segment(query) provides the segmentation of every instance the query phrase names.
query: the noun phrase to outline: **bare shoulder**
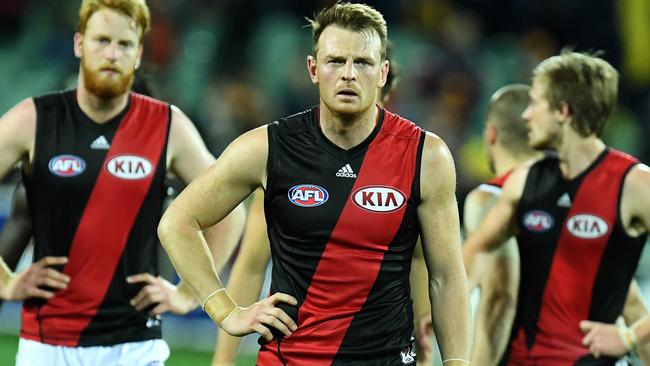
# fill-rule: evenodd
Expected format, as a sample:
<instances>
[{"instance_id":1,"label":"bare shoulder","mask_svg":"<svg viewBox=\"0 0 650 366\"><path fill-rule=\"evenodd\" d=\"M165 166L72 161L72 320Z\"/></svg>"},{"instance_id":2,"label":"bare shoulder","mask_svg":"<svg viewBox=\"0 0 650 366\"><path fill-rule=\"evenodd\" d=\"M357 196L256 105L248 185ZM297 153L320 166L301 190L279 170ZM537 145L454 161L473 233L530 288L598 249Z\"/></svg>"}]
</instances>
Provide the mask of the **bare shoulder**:
<instances>
[{"instance_id":1,"label":"bare shoulder","mask_svg":"<svg viewBox=\"0 0 650 366\"><path fill-rule=\"evenodd\" d=\"M227 171L238 171L249 179L257 184L254 188L258 188L260 182L264 188L266 185L266 167L268 156L268 139L267 126L265 125L249 131L241 135L231 143L217 160L217 165L225 166Z\"/></svg>"},{"instance_id":2,"label":"bare shoulder","mask_svg":"<svg viewBox=\"0 0 650 366\"><path fill-rule=\"evenodd\" d=\"M442 197L455 196L456 180L456 176L453 158L447 146L441 138L431 132L426 132L422 155L422 160L420 170L420 182L421 198L425 201L429 199L438 199Z\"/></svg>"},{"instance_id":3,"label":"bare shoulder","mask_svg":"<svg viewBox=\"0 0 650 366\"><path fill-rule=\"evenodd\" d=\"M463 216L463 220L467 234L469 234L475 231L489 209L493 206L500 196L500 189L495 187L482 184L471 191L465 198Z\"/></svg>"},{"instance_id":4,"label":"bare shoulder","mask_svg":"<svg viewBox=\"0 0 650 366\"><path fill-rule=\"evenodd\" d=\"M622 222L626 229L627 233L635 237L644 233L650 232L650 168L644 164L638 164L630 170L625 179L622 190L620 211Z\"/></svg>"},{"instance_id":5,"label":"bare shoulder","mask_svg":"<svg viewBox=\"0 0 650 366\"><path fill-rule=\"evenodd\" d=\"M33 99L29 98L20 102L4 114L0 119L0 147L3 155L3 165L8 162L12 164L24 157L32 153L36 134L36 126L37 116L36 107Z\"/></svg>"},{"instance_id":6,"label":"bare shoulder","mask_svg":"<svg viewBox=\"0 0 650 366\"><path fill-rule=\"evenodd\" d=\"M624 190L631 190L632 193L641 190L646 189L650 189L650 167L644 164L637 164L629 172L625 182ZM650 199L650 197L647 198Z\"/></svg>"},{"instance_id":7,"label":"bare shoulder","mask_svg":"<svg viewBox=\"0 0 650 366\"><path fill-rule=\"evenodd\" d=\"M174 143L178 140L182 140L193 137L195 134L199 139L200 137L196 128L188 116L183 113L182 110L174 105L170 106L171 111L170 134L170 143Z\"/></svg>"},{"instance_id":8,"label":"bare shoulder","mask_svg":"<svg viewBox=\"0 0 650 366\"><path fill-rule=\"evenodd\" d=\"M650 167L644 164L636 164L629 172L625 178L622 193L623 207L629 206L634 207L640 206L643 207L650 207Z\"/></svg>"},{"instance_id":9,"label":"bare shoulder","mask_svg":"<svg viewBox=\"0 0 650 366\"><path fill-rule=\"evenodd\" d=\"M494 187L494 190L486 188L484 184L482 184L469 192L465 199L465 207L473 206L480 207L484 206L490 202L494 201L501 194L497 193L498 188Z\"/></svg>"},{"instance_id":10,"label":"bare shoulder","mask_svg":"<svg viewBox=\"0 0 650 366\"><path fill-rule=\"evenodd\" d=\"M14 139L20 136L31 133L32 137L35 132L36 120L36 107L33 98L27 98L18 103L3 115L0 122L3 129L11 130L17 134L11 135Z\"/></svg>"},{"instance_id":11,"label":"bare shoulder","mask_svg":"<svg viewBox=\"0 0 650 366\"><path fill-rule=\"evenodd\" d=\"M453 158L449 149L443 140L438 136L430 132L424 132L426 133L423 150L422 159L423 165L430 166L434 166L453 169Z\"/></svg>"}]
</instances>

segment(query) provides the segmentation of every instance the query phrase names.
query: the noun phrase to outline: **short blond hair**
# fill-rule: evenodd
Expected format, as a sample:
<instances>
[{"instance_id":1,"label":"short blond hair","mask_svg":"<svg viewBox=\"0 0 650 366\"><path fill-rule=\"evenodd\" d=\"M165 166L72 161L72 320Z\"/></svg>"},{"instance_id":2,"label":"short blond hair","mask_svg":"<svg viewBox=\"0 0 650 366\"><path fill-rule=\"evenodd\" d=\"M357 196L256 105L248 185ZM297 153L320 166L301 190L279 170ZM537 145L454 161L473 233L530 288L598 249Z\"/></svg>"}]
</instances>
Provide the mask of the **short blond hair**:
<instances>
[{"instance_id":1,"label":"short blond hair","mask_svg":"<svg viewBox=\"0 0 650 366\"><path fill-rule=\"evenodd\" d=\"M89 19L94 13L103 8L110 9L121 13L135 21L137 27L140 32L140 42L142 42L145 34L151 29L151 17L149 8L144 0L83 0L80 7L79 14L79 21L77 29L79 33L84 34Z\"/></svg>"},{"instance_id":2,"label":"short blond hair","mask_svg":"<svg viewBox=\"0 0 650 366\"><path fill-rule=\"evenodd\" d=\"M546 83L546 97L551 108L559 110L563 102L567 104L572 118L571 125L580 135L585 137L594 134L599 137L607 119L617 104L619 75L616 69L603 59L595 55L564 50L561 54L547 59L538 65L533 72L534 78Z\"/></svg>"},{"instance_id":3,"label":"short blond hair","mask_svg":"<svg viewBox=\"0 0 650 366\"><path fill-rule=\"evenodd\" d=\"M386 59L387 51L386 53L388 35L387 24L382 14L371 6L364 4L355 4L338 1L330 7L321 10L314 15L314 19L308 19L312 29L314 55L316 55L318 50L318 41L323 31L330 25L335 25L354 31L376 31L381 41L381 48L380 53L382 61Z\"/></svg>"}]
</instances>

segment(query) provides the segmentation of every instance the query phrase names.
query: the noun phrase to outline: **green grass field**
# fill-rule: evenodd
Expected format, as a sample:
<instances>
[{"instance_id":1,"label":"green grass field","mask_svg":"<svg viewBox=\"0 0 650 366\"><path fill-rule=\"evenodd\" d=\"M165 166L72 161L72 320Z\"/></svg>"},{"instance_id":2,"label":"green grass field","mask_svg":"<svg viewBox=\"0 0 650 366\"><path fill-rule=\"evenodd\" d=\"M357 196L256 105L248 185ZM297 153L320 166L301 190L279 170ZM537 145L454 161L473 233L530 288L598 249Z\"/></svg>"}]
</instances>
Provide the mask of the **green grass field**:
<instances>
[{"instance_id":1,"label":"green grass field","mask_svg":"<svg viewBox=\"0 0 650 366\"><path fill-rule=\"evenodd\" d=\"M195 366L210 365L212 354L211 352L201 352L190 350L176 349L172 349L171 356L165 365L168 366L185 366L190 365ZM17 349L18 339L16 336L6 335L0 335L0 365L13 365L15 362L15 354ZM242 356L236 361L236 366L253 366L255 363L255 356Z\"/></svg>"}]
</instances>

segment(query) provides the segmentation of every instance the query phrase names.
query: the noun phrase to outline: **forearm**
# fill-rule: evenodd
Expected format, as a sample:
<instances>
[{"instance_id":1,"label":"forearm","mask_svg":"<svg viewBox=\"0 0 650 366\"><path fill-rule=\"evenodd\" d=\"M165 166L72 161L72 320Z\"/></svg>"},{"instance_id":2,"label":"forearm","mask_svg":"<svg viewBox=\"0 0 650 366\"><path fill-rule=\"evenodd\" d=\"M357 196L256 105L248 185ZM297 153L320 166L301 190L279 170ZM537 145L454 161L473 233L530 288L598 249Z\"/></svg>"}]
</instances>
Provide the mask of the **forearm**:
<instances>
[{"instance_id":1,"label":"forearm","mask_svg":"<svg viewBox=\"0 0 650 366\"><path fill-rule=\"evenodd\" d=\"M10 280L14 278L14 274L13 273L6 264L2 258L1 256L0 259L0 294L3 293L7 286Z\"/></svg>"},{"instance_id":2,"label":"forearm","mask_svg":"<svg viewBox=\"0 0 650 366\"><path fill-rule=\"evenodd\" d=\"M497 365L507 345L510 335L512 325L516 311L517 293L519 285L519 258L516 243L511 240L497 252L485 258L486 271L481 281L481 295L476 316L473 348L471 353L473 365Z\"/></svg>"},{"instance_id":3,"label":"forearm","mask_svg":"<svg viewBox=\"0 0 650 366\"><path fill-rule=\"evenodd\" d=\"M170 214L169 209L161 221L158 230L160 240L180 278L187 284L196 298L200 303L216 290L223 287L218 277L209 248L198 224L185 221Z\"/></svg>"},{"instance_id":4,"label":"forearm","mask_svg":"<svg viewBox=\"0 0 650 366\"><path fill-rule=\"evenodd\" d=\"M643 299L639 289L638 285L634 279L631 283L622 314L627 324L633 324L644 316L648 314L648 310Z\"/></svg>"},{"instance_id":5,"label":"forearm","mask_svg":"<svg viewBox=\"0 0 650 366\"><path fill-rule=\"evenodd\" d=\"M470 310L467 279L460 267L458 271L449 272L438 277L431 277L429 282L430 290L433 325L443 361L449 359L456 359L469 360Z\"/></svg>"},{"instance_id":6,"label":"forearm","mask_svg":"<svg viewBox=\"0 0 650 366\"><path fill-rule=\"evenodd\" d=\"M183 281L182 281L177 284L176 289L182 296L190 300L190 301L193 305L187 312L194 310L199 304L198 301L192 291L190 287Z\"/></svg>"},{"instance_id":7,"label":"forearm","mask_svg":"<svg viewBox=\"0 0 650 366\"><path fill-rule=\"evenodd\" d=\"M230 258L240 239L245 225L245 209L241 203L227 216L215 225L203 230L204 237L205 237L209 247L217 274L221 271Z\"/></svg>"},{"instance_id":8,"label":"forearm","mask_svg":"<svg viewBox=\"0 0 650 366\"><path fill-rule=\"evenodd\" d=\"M515 301L507 294L494 294L484 301L483 290L481 296L481 301L477 312L473 346L471 356L471 365L483 365L488 366L497 364L507 345L509 339L512 323L515 313Z\"/></svg>"},{"instance_id":9,"label":"forearm","mask_svg":"<svg viewBox=\"0 0 650 366\"><path fill-rule=\"evenodd\" d=\"M635 335L637 341L637 345L642 346L646 344L650 344L650 315L646 315L633 324L631 328Z\"/></svg>"},{"instance_id":10,"label":"forearm","mask_svg":"<svg viewBox=\"0 0 650 366\"><path fill-rule=\"evenodd\" d=\"M5 262L10 269L15 270L18 262L29 242L31 238L32 232L31 223L27 220L19 220L11 217L5 224L0 235L0 256L4 258Z\"/></svg>"},{"instance_id":11,"label":"forearm","mask_svg":"<svg viewBox=\"0 0 650 366\"><path fill-rule=\"evenodd\" d=\"M420 253L414 254L412 262L411 273L410 277L411 295L413 299L413 304L414 316L416 321L422 317L430 313L431 310L428 292L428 273L421 249L420 241L419 240L416 249Z\"/></svg>"},{"instance_id":12,"label":"forearm","mask_svg":"<svg viewBox=\"0 0 650 366\"><path fill-rule=\"evenodd\" d=\"M229 292L235 301L242 306L247 306L258 300L264 280L265 270L260 271L264 266L258 267L249 271L246 266L238 266L236 262L227 287ZM219 330L215 348L215 353L212 366L220 366L233 365L241 342L241 338L231 336L222 330Z\"/></svg>"}]
</instances>

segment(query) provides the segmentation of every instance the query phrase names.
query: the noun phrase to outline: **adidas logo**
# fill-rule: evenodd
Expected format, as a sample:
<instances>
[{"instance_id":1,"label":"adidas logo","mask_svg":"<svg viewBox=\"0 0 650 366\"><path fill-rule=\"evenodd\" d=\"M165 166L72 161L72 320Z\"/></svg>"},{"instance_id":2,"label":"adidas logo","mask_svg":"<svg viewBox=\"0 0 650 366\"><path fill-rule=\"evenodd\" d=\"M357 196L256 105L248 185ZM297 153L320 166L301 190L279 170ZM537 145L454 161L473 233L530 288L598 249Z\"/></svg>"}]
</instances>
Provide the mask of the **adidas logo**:
<instances>
[{"instance_id":1,"label":"adidas logo","mask_svg":"<svg viewBox=\"0 0 650 366\"><path fill-rule=\"evenodd\" d=\"M358 177L357 176L353 171L350 165L346 163L346 165L340 168L336 174L337 177L354 178Z\"/></svg>"},{"instance_id":2,"label":"adidas logo","mask_svg":"<svg viewBox=\"0 0 650 366\"><path fill-rule=\"evenodd\" d=\"M91 149L102 150L107 150L111 147L107 140L103 135L101 135L91 143L90 147Z\"/></svg>"},{"instance_id":3,"label":"adidas logo","mask_svg":"<svg viewBox=\"0 0 650 366\"><path fill-rule=\"evenodd\" d=\"M571 207L572 203L568 193L564 193L558 200L556 204L557 204L558 207Z\"/></svg>"}]
</instances>

